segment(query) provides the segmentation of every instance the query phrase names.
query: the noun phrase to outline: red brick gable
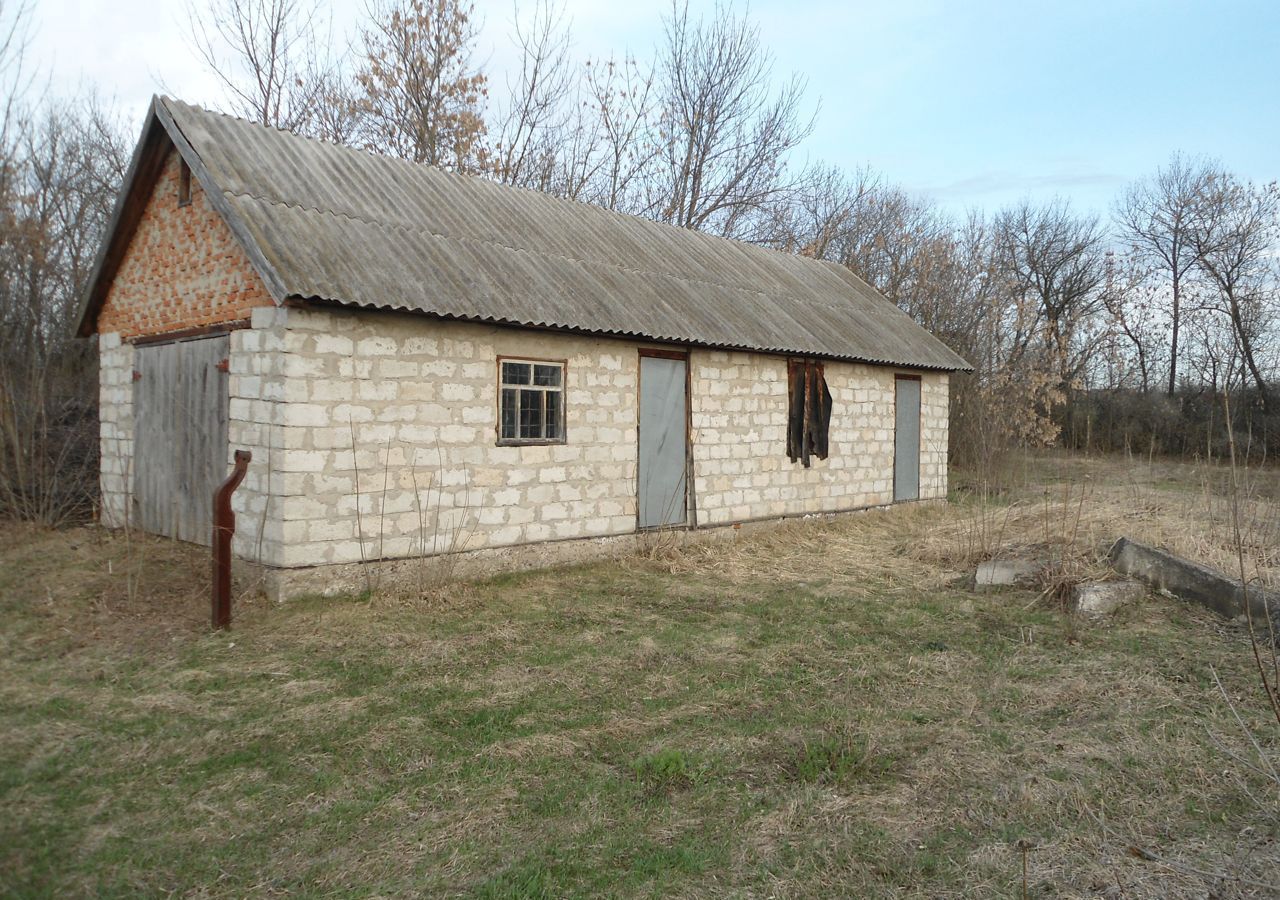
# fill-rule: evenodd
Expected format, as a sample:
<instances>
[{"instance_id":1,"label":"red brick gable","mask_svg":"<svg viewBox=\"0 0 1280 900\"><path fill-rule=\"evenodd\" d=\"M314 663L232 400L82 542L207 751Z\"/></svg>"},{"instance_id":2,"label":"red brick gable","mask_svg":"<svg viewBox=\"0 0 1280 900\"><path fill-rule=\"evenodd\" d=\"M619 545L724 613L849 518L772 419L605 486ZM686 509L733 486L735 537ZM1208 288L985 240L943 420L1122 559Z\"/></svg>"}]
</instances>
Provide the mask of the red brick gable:
<instances>
[{"instance_id":1,"label":"red brick gable","mask_svg":"<svg viewBox=\"0 0 1280 900\"><path fill-rule=\"evenodd\" d=\"M98 333L118 332L127 339L247 320L253 308L274 305L273 299L224 220L210 203L198 180L191 178L191 204L179 206L180 156L170 145L160 173L97 316Z\"/></svg>"}]
</instances>

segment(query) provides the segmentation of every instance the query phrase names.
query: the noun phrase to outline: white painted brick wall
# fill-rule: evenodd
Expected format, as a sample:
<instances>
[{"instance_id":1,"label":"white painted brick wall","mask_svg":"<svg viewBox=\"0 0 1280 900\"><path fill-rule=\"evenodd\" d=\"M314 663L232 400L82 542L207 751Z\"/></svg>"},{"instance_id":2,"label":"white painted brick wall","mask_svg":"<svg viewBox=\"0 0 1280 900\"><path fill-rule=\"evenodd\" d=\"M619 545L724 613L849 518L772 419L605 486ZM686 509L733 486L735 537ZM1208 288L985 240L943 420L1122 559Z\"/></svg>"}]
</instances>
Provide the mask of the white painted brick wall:
<instances>
[{"instance_id":1,"label":"white painted brick wall","mask_svg":"<svg viewBox=\"0 0 1280 900\"><path fill-rule=\"evenodd\" d=\"M949 377L947 373L925 375L922 380L922 395L921 474L920 485L921 497L927 499L945 499L948 491L949 441Z\"/></svg>"},{"instance_id":2,"label":"white painted brick wall","mask_svg":"<svg viewBox=\"0 0 1280 900\"><path fill-rule=\"evenodd\" d=\"M134 346L122 343L119 333L99 334L99 368L100 469L101 521L110 527L125 527L130 521L133 478L133 443L134 439L133 392Z\"/></svg>"},{"instance_id":3,"label":"white painted brick wall","mask_svg":"<svg viewBox=\"0 0 1280 900\"><path fill-rule=\"evenodd\" d=\"M383 313L295 309L255 310L252 328L231 333L229 453L240 447L255 454L247 477L235 496L237 556L277 566L307 566L581 537L631 533L635 528L639 344ZM843 510L891 502L893 446L893 369L827 361L825 368L834 403L829 456L806 469L786 459L786 360L762 355L693 350L690 356L696 500L699 524L710 525L777 516ZM497 356L566 360L566 445L497 447ZM104 520L123 525L132 447L132 347L106 334L100 341ZM923 375L921 497L945 497L947 481L947 376Z\"/></svg>"},{"instance_id":4,"label":"white painted brick wall","mask_svg":"<svg viewBox=\"0 0 1280 900\"><path fill-rule=\"evenodd\" d=\"M830 361L823 365L833 404L827 460L812 459L810 469L786 457L787 401L787 360L766 355L695 350L692 355L692 419L696 494L700 524L723 524L757 518L846 510L892 502L894 438L894 369ZM927 372L922 377L921 499L946 497L947 413L947 375Z\"/></svg>"},{"instance_id":5,"label":"white painted brick wall","mask_svg":"<svg viewBox=\"0 0 1280 900\"><path fill-rule=\"evenodd\" d=\"M614 341L442 322L392 314L290 309L279 367L286 380L286 395L300 399L283 405L278 420L277 480L282 542L276 565L309 565L497 546L551 539L631 532L635 528L636 352ZM497 356L566 359L566 445L497 447Z\"/></svg>"},{"instance_id":6,"label":"white painted brick wall","mask_svg":"<svg viewBox=\"0 0 1280 900\"><path fill-rule=\"evenodd\" d=\"M286 410L304 407L301 402L312 382L304 375L292 378L284 373L290 358L285 352L288 316L284 310L263 308L254 311L250 328L237 330L230 333L229 374L228 472L236 449L248 449L253 455L245 478L232 497L232 508L237 520L232 553L241 558L270 565L282 565L286 542L280 498L284 476L279 466L287 435L281 424Z\"/></svg>"},{"instance_id":7,"label":"white painted brick wall","mask_svg":"<svg viewBox=\"0 0 1280 900\"><path fill-rule=\"evenodd\" d=\"M341 310L290 309L275 342L284 349L275 367L292 402L280 404L273 422L275 479L271 482L279 517L268 530L269 563L291 566L335 563L567 538L629 533L635 529L638 346L629 342L432 320L416 316ZM764 517L845 510L892 501L894 373L887 368L828 362L825 370L834 401L830 456L807 469L786 459L786 360L772 356L694 350L691 355L695 483L700 524L719 524ZM567 444L508 448L496 446L498 356L566 360ZM927 373L923 379L922 498L946 496L946 376Z\"/></svg>"}]
</instances>

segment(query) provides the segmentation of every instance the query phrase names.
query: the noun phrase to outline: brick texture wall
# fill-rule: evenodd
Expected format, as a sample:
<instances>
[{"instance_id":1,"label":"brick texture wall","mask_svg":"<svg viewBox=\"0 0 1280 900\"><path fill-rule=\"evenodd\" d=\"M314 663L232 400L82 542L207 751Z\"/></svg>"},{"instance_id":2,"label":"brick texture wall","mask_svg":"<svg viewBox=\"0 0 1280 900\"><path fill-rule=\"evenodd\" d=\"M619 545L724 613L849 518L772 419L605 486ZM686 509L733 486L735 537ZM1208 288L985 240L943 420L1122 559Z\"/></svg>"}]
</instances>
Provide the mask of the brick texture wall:
<instances>
[{"instance_id":1,"label":"brick texture wall","mask_svg":"<svg viewBox=\"0 0 1280 900\"><path fill-rule=\"evenodd\" d=\"M949 375L945 373L935 373L922 377L921 405L922 423L920 451L921 455L920 493L921 499L945 499L948 493L949 443Z\"/></svg>"},{"instance_id":2,"label":"brick texture wall","mask_svg":"<svg viewBox=\"0 0 1280 900\"><path fill-rule=\"evenodd\" d=\"M274 565L299 566L412 556L422 552L498 547L554 539L616 535L634 532L636 507L638 347L637 343L438 321L407 315L350 311L288 309L256 312L253 328L233 335L230 384L232 445L252 448L256 457L237 501L239 554ZM835 403L830 457L807 470L785 458L785 359L697 350L691 356L695 479L700 524L849 509L892 501L893 369L827 362L826 370ZM496 357L567 359L565 394L568 442L560 446L496 446ZM946 496L946 376L927 373L924 377L921 497Z\"/></svg>"},{"instance_id":3,"label":"brick texture wall","mask_svg":"<svg viewBox=\"0 0 1280 900\"><path fill-rule=\"evenodd\" d=\"M134 346L122 343L119 334L101 335L99 343L100 366L99 389L100 449L100 492L102 521L112 527L124 527L129 524L133 478L132 464L134 435L133 394Z\"/></svg>"},{"instance_id":4,"label":"brick texture wall","mask_svg":"<svg viewBox=\"0 0 1280 900\"><path fill-rule=\"evenodd\" d=\"M555 539L628 533L635 529L636 381L638 362L634 345L619 341L544 334L392 314L290 309L254 315L254 328L233 335L230 390L231 444L255 449L246 496L239 504L247 529L236 537L241 549L269 564L292 566L404 557L419 553L501 546ZM496 359L498 355L565 360L566 444L496 447ZM262 493L267 507L253 508Z\"/></svg>"},{"instance_id":5,"label":"brick texture wall","mask_svg":"<svg viewBox=\"0 0 1280 900\"><path fill-rule=\"evenodd\" d=\"M786 359L758 354L695 351L692 358L692 424L697 504L700 524L721 524L758 518L844 510L890 503L893 498L895 369L829 361L823 365L833 404L827 460L813 459L809 469L791 461L785 454L788 405ZM947 375L926 373L922 378L921 499L946 497Z\"/></svg>"},{"instance_id":6,"label":"brick texture wall","mask_svg":"<svg viewBox=\"0 0 1280 900\"><path fill-rule=\"evenodd\" d=\"M224 221L212 207L196 179L192 179L190 205L179 206L180 157L172 148L98 316L98 333L116 333L126 339L248 319L252 308L274 306L273 300Z\"/></svg>"}]
</instances>

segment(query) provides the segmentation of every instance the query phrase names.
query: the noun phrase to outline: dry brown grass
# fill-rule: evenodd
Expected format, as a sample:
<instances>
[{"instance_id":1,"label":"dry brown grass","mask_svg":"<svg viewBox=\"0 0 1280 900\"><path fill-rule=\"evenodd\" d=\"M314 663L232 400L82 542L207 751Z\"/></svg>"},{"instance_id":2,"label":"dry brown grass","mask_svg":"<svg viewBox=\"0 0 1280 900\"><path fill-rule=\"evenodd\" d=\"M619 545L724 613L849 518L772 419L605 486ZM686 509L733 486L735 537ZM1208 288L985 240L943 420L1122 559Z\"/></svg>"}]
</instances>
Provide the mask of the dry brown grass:
<instances>
[{"instance_id":1,"label":"dry brown grass","mask_svg":"<svg viewBox=\"0 0 1280 900\"><path fill-rule=\"evenodd\" d=\"M1230 472L1225 465L1114 457L1089 459L1059 454L1039 454L1027 457L1005 474L1001 487L1006 511L1001 553L1051 553L1064 545L1068 553L1096 557L1121 535L1154 545L1229 573L1236 570L1237 562L1231 527ZM1241 475L1241 519L1249 577L1272 585L1280 579L1280 469L1244 470ZM953 524L951 538L959 545L955 530L973 529L974 518L984 515L1000 516L999 507L989 513L980 508Z\"/></svg>"},{"instance_id":2,"label":"dry brown grass","mask_svg":"<svg viewBox=\"0 0 1280 900\"><path fill-rule=\"evenodd\" d=\"M24 893L237 895L292 892L503 897L598 896L1019 896L1025 850L1031 896L1198 897L1269 896L1280 868L1280 806L1258 808L1267 786L1218 750L1246 747L1210 676L1212 666L1267 748L1280 747L1280 735L1260 714L1241 630L1197 610L1155 597L1097 626L1079 627L1031 591L975 596L958 585L984 553L1030 553L1093 565L1100 545L1123 533L1205 559L1217 546L1218 502L1199 493L1215 473L1053 457L1028 461L995 502L906 507L832 520L807 520L700 546L661 547L631 560L449 586L418 596L239 606L232 635L206 635L205 552L151 540L136 597L121 588L122 541L91 531L19 533L1 548L5 653L0 660L0 796L10 814L0 829L0 864ZM1258 478L1258 534L1265 534L1269 488Z\"/></svg>"},{"instance_id":3,"label":"dry brown grass","mask_svg":"<svg viewBox=\"0 0 1280 900\"><path fill-rule=\"evenodd\" d=\"M1230 474L1223 466L1109 457L1085 460L1046 452L1021 458L992 486L966 486L948 506L927 504L876 511L835 520L817 517L793 520L744 540L700 544L683 548L669 545L645 558L667 564L672 572L715 571L730 577L777 577L800 582L811 576L857 578L888 576L936 588L969 574L979 561L1000 557L1035 559L1071 569L1080 577L1110 577L1105 554L1120 536L1151 544L1230 573L1238 568L1225 489ZM1241 508L1247 571L1259 584L1280 585L1280 469L1245 472Z\"/></svg>"}]
</instances>

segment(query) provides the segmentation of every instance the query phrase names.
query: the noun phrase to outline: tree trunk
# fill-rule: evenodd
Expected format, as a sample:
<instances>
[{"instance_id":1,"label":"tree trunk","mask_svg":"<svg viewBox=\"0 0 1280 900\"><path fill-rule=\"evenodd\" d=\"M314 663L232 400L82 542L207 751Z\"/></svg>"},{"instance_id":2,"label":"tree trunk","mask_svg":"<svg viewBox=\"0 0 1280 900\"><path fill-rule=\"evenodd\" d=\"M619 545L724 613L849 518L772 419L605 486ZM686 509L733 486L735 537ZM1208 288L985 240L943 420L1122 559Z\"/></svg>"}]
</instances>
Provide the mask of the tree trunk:
<instances>
[{"instance_id":1,"label":"tree trunk","mask_svg":"<svg viewBox=\"0 0 1280 900\"><path fill-rule=\"evenodd\" d=\"M1175 270L1173 274L1173 292L1171 316L1171 351L1169 369L1168 394L1171 398L1175 394L1177 373L1179 341L1180 313L1180 273Z\"/></svg>"},{"instance_id":2,"label":"tree trunk","mask_svg":"<svg viewBox=\"0 0 1280 900\"><path fill-rule=\"evenodd\" d=\"M1258 389L1264 413L1270 413L1272 409L1269 391L1255 359L1254 348L1240 317L1238 305L1233 295L1230 300L1231 319L1240 343L1241 351L1245 363Z\"/></svg>"}]
</instances>

